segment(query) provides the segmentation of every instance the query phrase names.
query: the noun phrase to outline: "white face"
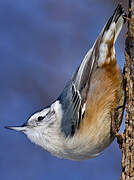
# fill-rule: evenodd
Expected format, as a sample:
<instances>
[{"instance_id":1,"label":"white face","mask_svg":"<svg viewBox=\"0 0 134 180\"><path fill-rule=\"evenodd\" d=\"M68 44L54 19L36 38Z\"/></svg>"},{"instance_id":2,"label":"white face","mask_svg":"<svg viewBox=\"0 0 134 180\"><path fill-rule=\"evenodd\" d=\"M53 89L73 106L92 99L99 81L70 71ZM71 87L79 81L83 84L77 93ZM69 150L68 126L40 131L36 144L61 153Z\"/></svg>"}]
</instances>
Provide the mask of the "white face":
<instances>
[{"instance_id":1,"label":"white face","mask_svg":"<svg viewBox=\"0 0 134 180\"><path fill-rule=\"evenodd\" d=\"M52 119L50 117L52 113L50 109L51 108L48 108L43 110L39 112L38 112L31 116L29 120L27 121L26 126L30 127L34 127L42 125L45 125L45 123L50 123L48 122Z\"/></svg>"},{"instance_id":2,"label":"white face","mask_svg":"<svg viewBox=\"0 0 134 180\"><path fill-rule=\"evenodd\" d=\"M58 157L59 155L59 148L61 153L62 149L63 143L63 137L60 129L61 123L62 113L61 106L58 100L56 102L52 104L50 108L48 108L36 113L30 117L28 121L23 125L25 126L17 127L7 127L10 129L23 132L32 142L40 146L53 154L57 154Z\"/></svg>"},{"instance_id":3,"label":"white face","mask_svg":"<svg viewBox=\"0 0 134 180\"><path fill-rule=\"evenodd\" d=\"M43 128L43 129L48 126L49 123L53 123L51 122L53 118L54 119L53 117L54 111L53 111L49 108L43 110L39 112L38 112L31 116L27 122L22 126L18 127L7 127L10 129L23 132L24 133L27 135L30 132L36 131L37 127L38 129L41 128L39 129Z\"/></svg>"},{"instance_id":4,"label":"white face","mask_svg":"<svg viewBox=\"0 0 134 180\"><path fill-rule=\"evenodd\" d=\"M61 106L59 102L60 101L55 101L57 102L53 103L50 107L45 109L41 111L36 113L30 117L28 121L23 125L25 126L19 127L9 127L7 128L12 129L17 131L21 131L25 133L26 135L31 129L35 130L39 129L39 130L47 128L51 128L53 124L53 127L55 123L53 122L57 122L57 124L60 124L62 116L62 111Z\"/></svg>"}]
</instances>

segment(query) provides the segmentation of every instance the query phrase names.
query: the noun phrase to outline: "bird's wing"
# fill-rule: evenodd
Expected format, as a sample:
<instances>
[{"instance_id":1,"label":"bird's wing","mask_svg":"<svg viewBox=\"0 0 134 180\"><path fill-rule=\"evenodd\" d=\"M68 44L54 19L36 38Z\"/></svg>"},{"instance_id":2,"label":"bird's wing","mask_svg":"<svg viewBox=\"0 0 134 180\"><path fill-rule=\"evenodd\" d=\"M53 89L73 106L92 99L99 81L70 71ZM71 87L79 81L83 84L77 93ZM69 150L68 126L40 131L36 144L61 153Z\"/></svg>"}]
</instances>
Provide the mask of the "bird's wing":
<instances>
[{"instance_id":1,"label":"bird's wing","mask_svg":"<svg viewBox=\"0 0 134 180\"><path fill-rule=\"evenodd\" d=\"M90 88L90 82L93 72L104 63L105 63L105 59L104 58L100 58L100 54L102 55L104 50L106 49L107 51L108 47L104 48L104 45L102 49L101 46L102 44L107 43L107 39L110 34L111 36L111 32L115 39L116 37L116 33L118 34L121 29L123 22L123 18L121 17L123 14L123 10L121 6L122 5L118 5L112 16L110 18L104 27L98 38L91 49L90 49L77 70L72 79L67 85L63 91L59 99L62 105L63 113L62 121L61 124L61 128L64 133L66 137L69 136L73 136L75 132L79 127L81 121L84 116L85 107L89 88ZM113 23L115 28L114 30L112 29L111 31L112 25Z\"/></svg>"},{"instance_id":2,"label":"bird's wing","mask_svg":"<svg viewBox=\"0 0 134 180\"><path fill-rule=\"evenodd\" d=\"M62 104L63 115L62 119L61 128L64 133L66 137L69 136L73 136L75 132L79 127L81 119L84 117L85 108L88 90L89 88L91 75L94 64L95 58L94 51L91 49L87 54L84 59L82 63L77 70L72 79L67 85L63 91L59 98L60 103Z\"/></svg>"}]
</instances>

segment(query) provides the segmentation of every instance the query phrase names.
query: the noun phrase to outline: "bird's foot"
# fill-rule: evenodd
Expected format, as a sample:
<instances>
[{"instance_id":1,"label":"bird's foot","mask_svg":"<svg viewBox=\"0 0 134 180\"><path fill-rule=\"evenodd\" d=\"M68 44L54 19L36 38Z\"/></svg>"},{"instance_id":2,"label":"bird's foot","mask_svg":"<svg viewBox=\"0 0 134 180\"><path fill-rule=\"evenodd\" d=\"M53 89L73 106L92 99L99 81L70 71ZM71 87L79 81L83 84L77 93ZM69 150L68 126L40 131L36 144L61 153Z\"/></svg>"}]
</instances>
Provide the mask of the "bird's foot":
<instances>
[{"instance_id":1,"label":"bird's foot","mask_svg":"<svg viewBox=\"0 0 134 180\"><path fill-rule=\"evenodd\" d=\"M117 132L115 135L115 136L117 139L117 143L119 144L119 148L122 149L122 146L124 137L124 133L123 132L120 134Z\"/></svg>"}]
</instances>

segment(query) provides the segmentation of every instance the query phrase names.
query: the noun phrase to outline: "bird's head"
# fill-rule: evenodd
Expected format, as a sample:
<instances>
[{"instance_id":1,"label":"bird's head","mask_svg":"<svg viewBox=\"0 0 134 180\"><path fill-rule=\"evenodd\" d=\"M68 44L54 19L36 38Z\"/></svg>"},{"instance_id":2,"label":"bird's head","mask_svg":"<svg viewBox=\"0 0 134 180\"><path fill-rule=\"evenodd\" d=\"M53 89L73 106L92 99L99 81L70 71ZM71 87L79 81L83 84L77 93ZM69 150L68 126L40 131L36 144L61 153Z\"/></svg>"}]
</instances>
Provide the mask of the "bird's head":
<instances>
[{"instance_id":1,"label":"bird's head","mask_svg":"<svg viewBox=\"0 0 134 180\"><path fill-rule=\"evenodd\" d=\"M6 128L24 133L32 142L38 145L51 152L52 151L51 148L53 149L53 145L54 147L57 141L55 140L58 139L60 135L60 129L61 119L62 115L61 106L57 100L56 102L51 105L50 107L46 108L43 110L32 115L28 120L28 121L21 126L7 126Z\"/></svg>"},{"instance_id":2,"label":"bird's head","mask_svg":"<svg viewBox=\"0 0 134 180\"><path fill-rule=\"evenodd\" d=\"M35 143L41 145L38 142L40 136L41 139L41 137L46 135L46 131L47 132L51 129L54 124L55 120L55 114L54 110L50 109L52 108L47 108L43 110L32 115L28 120L28 121L21 126L7 126L6 128L17 131L22 132L27 135L30 140Z\"/></svg>"}]
</instances>

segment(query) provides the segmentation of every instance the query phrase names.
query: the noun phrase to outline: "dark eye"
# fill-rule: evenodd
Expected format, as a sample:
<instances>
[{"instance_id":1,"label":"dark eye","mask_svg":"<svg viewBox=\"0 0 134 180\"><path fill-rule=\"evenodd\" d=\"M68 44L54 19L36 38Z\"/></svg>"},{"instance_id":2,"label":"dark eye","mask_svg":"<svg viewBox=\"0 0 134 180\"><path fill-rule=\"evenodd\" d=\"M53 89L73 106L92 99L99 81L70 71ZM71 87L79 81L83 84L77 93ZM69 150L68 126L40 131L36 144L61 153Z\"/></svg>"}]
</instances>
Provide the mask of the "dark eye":
<instances>
[{"instance_id":1,"label":"dark eye","mask_svg":"<svg viewBox=\"0 0 134 180\"><path fill-rule=\"evenodd\" d=\"M38 121L41 121L45 118L43 116L39 116L38 119Z\"/></svg>"}]
</instances>

